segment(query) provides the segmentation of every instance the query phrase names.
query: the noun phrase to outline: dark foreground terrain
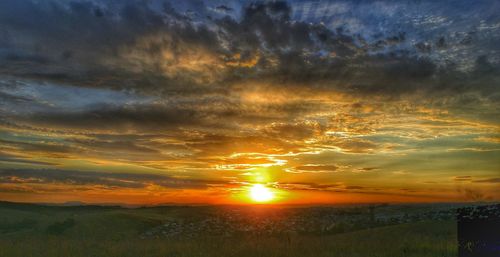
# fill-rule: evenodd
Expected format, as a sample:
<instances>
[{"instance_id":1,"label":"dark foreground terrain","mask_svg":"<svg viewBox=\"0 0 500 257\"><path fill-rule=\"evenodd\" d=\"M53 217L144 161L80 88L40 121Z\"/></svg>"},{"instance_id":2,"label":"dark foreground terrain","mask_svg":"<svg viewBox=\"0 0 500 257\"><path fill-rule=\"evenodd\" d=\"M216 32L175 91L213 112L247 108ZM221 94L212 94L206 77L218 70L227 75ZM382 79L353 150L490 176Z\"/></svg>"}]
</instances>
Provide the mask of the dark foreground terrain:
<instances>
[{"instance_id":1,"label":"dark foreground terrain","mask_svg":"<svg viewBox=\"0 0 500 257\"><path fill-rule=\"evenodd\" d=\"M225 206L195 206L191 207L171 206L128 209L119 207L85 206L45 206L2 202L0 206L0 256L74 257L85 256L163 257L186 256L236 256L240 257L251 256L295 256L299 257L344 256L348 257L391 256L440 257L457 256L456 210L460 205L443 204L425 205L399 205L311 207Z\"/></svg>"}]
</instances>

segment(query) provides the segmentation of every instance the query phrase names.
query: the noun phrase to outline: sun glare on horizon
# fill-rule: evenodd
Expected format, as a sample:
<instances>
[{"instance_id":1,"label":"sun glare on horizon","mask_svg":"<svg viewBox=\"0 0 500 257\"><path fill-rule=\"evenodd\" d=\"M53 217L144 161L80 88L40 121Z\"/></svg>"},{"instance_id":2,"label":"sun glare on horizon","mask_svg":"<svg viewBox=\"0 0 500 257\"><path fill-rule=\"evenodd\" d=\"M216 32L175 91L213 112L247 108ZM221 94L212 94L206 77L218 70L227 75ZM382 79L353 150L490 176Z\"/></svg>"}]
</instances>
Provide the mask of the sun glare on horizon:
<instances>
[{"instance_id":1,"label":"sun glare on horizon","mask_svg":"<svg viewBox=\"0 0 500 257\"><path fill-rule=\"evenodd\" d=\"M261 203L270 201L274 199L274 193L268 188L261 184L254 184L250 189L250 196L253 201Z\"/></svg>"}]
</instances>

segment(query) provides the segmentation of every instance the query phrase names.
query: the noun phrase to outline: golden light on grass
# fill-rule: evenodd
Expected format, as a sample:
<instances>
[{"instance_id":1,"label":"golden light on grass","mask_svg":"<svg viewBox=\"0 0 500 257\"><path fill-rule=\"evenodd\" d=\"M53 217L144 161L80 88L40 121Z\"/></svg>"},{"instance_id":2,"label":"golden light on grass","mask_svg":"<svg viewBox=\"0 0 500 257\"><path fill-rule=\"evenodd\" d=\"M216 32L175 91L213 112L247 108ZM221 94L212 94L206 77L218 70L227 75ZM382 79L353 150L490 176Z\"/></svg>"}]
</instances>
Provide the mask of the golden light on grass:
<instances>
[{"instance_id":1,"label":"golden light on grass","mask_svg":"<svg viewBox=\"0 0 500 257\"><path fill-rule=\"evenodd\" d=\"M265 203L263 202L268 202L274 199L274 193L268 188L261 184L254 184L250 189L250 197L254 202Z\"/></svg>"}]
</instances>

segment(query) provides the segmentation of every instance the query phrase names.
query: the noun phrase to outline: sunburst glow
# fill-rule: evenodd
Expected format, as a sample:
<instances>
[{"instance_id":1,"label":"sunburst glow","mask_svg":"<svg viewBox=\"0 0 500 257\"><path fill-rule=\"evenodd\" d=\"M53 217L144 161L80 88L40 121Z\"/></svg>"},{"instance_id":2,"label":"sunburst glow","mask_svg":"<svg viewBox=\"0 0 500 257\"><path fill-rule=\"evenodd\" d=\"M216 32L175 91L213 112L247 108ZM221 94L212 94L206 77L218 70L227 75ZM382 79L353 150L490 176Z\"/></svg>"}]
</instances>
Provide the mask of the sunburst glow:
<instances>
[{"instance_id":1,"label":"sunburst glow","mask_svg":"<svg viewBox=\"0 0 500 257\"><path fill-rule=\"evenodd\" d=\"M267 202L273 199L274 197L274 193L268 188L261 184L254 184L250 189L250 196L253 201L258 202Z\"/></svg>"}]
</instances>

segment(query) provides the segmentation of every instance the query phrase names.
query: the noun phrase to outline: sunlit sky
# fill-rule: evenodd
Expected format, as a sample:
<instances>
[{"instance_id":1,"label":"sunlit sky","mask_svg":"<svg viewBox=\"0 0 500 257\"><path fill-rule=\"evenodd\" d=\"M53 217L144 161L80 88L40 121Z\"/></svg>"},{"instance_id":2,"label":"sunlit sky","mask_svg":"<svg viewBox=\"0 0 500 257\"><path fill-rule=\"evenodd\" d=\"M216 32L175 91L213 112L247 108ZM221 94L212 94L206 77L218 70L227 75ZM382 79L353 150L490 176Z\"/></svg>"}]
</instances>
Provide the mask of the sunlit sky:
<instances>
[{"instance_id":1,"label":"sunlit sky","mask_svg":"<svg viewBox=\"0 0 500 257\"><path fill-rule=\"evenodd\" d=\"M0 200L30 202L67 202L151 204L166 203L204 203L215 204L260 202L290 204L333 204L338 203L500 201L500 1L290 1L286 2L101 0L69 1L1 0L0 5Z\"/></svg>"}]
</instances>

